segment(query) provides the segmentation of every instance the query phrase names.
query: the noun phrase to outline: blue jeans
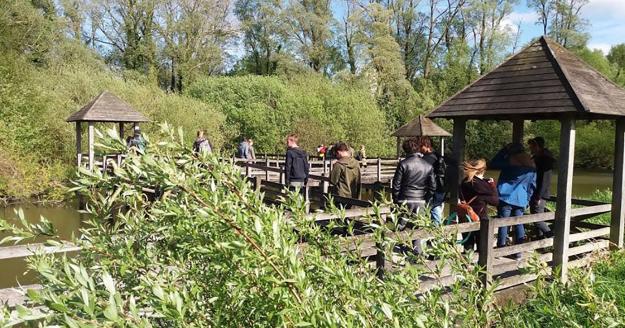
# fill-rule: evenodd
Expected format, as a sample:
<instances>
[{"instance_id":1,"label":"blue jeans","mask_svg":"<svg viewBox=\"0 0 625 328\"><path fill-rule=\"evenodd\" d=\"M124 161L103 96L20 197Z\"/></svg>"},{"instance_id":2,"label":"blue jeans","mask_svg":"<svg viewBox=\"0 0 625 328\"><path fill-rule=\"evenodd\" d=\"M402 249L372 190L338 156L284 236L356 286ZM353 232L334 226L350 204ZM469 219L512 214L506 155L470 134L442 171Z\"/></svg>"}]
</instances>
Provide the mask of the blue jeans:
<instances>
[{"instance_id":1,"label":"blue jeans","mask_svg":"<svg viewBox=\"0 0 625 328\"><path fill-rule=\"evenodd\" d=\"M430 211L431 219L435 226L439 226L441 223L443 211L443 204L440 204L436 206L432 206L431 210Z\"/></svg>"},{"instance_id":2,"label":"blue jeans","mask_svg":"<svg viewBox=\"0 0 625 328\"><path fill-rule=\"evenodd\" d=\"M500 202L498 209L498 217L502 218L518 216L522 216L524 213L524 208ZM506 245L508 234L508 226L499 227L498 231L497 246L501 247ZM514 238L515 244L523 240L525 236L524 226L521 224L515 226L515 234Z\"/></svg>"}]
</instances>

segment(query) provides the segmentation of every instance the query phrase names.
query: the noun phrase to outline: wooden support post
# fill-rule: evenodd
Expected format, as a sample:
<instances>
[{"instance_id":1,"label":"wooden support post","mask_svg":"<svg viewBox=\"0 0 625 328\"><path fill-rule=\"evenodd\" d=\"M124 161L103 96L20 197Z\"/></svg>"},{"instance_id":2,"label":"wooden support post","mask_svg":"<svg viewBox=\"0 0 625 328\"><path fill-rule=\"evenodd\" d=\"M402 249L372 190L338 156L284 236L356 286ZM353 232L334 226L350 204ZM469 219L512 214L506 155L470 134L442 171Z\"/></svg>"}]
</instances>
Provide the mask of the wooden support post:
<instances>
[{"instance_id":1,"label":"wooden support post","mask_svg":"<svg viewBox=\"0 0 625 328\"><path fill-rule=\"evenodd\" d=\"M262 180L258 176L253 178L254 188L255 191L258 192L260 191L262 183Z\"/></svg>"},{"instance_id":2,"label":"wooden support post","mask_svg":"<svg viewBox=\"0 0 625 328\"><path fill-rule=\"evenodd\" d=\"M524 128L524 120L520 119L516 119L512 121L513 126L512 137L512 142L517 143L523 144Z\"/></svg>"},{"instance_id":3,"label":"wooden support post","mask_svg":"<svg viewBox=\"0 0 625 328\"><path fill-rule=\"evenodd\" d=\"M284 170L283 169L280 173L279 181L281 183L279 184L286 185L286 179Z\"/></svg>"},{"instance_id":4,"label":"wooden support post","mask_svg":"<svg viewBox=\"0 0 625 328\"><path fill-rule=\"evenodd\" d=\"M440 151L440 155L443 156L445 155L445 139L446 138L442 137L440 139L440 145L441 149Z\"/></svg>"},{"instance_id":5,"label":"wooden support post","mask_svg":"<svg viewBox=\"0 0 625 328\"><path fill-rule=\"evenodd\" d=\"M269 160L266 154L265 155L265 165L267 168L271 165L270 164ZM265 180L268 181L269 181L269 176L270 174L268 169L266 169L265 172Z\"/></svg>"},{"instance_id":6,"label":"wooden support post","mask_svg":"<svg viewBox=\"0 0 625 328\"><path fill-rule=\"evenodd\" d=\"M625 235L625 205L623 204L625 195L625 118L618 118L616 122L615 154L614 163L613 188L611 218L610 241L610 249L616 249L623 248Z\"/></svg>"},{"instance_id":7,"label":"wooden support post","mask_svg":"<svg viewBox=\"0 0 625 328\"><path fill-rule=\"evenodd\" d=\"M401 139L402 138L398 137L396 139L396 157L399 158L401 157Z\"/></svg>"},{"instance_id":8,"label":"wooden support post","mask_svg":"<svg viewBox=\"0 0 625 328\"><path fill-rule=\"evenodd\" d=\"M123 122L119 122L119 136L122 141L125 141L125 137L124 124Z\"/></svg>"},{"instance_id":9,"label":"wooden support post","mask_svg":"<svg viewBox=\"0 0 625 328\"><path fill-rule=\"evenodd\" d=\"M378 157L377 160L377 173L376 171L377 181L380 182L381 182L382 168L381 158Z\"/></svg>"},{"instance_id":10,"label":"wooden support post","mask_svg":"<svg viewBox=\"0 0 625 328\"><path fill-rule=\"evenodd\" d=\"M376 243L376 254L375 258L376 262L376 273L379 279L384 279L385 263L384 238L385 238L383 231L380 236L381 240ZM380 219L380 226L383 227L385 226L385 217L382 216Z\"/></svg>"},{"instance_id":11,"label":"wooden support post","mask_svg":"<svg viewBox=\"0 0 625 328\"><path fill-rule=\"evenodd\" d=\"M554 243L553 264L555 267L560 266L560 276L556 277L563 283L567 282L568 270L568 256L571 210L572 185L575 142L575 120L572 118L565 118L561 120L560 143L560 151L559 166L557 188L557 198L556 202Z\"/></svg>"},{"instance_id":12,"label":"wooden support post","mask_svg":"<svg viewBox=\"0 0 625 328\"><path fill-rule=\"evenodd\" d=\"M245 173L246 177L251 177L251 167L247 164L249 163L246 163L245 168Z\"/></svg>"},{"instance_id":13,"label":"wooden support post","mask_svg":"<svg viewBox=\"0 0 625 328\"><path fill-rule=\"evenodd\" d=\"M494 223L491 219L488 218L480 220L480 232L479 230L480 238L478 248L479 253L478 264L483 268L484 272L482 273L481 280L484 287L488 287L492 282L492 277L491 273L493 268L494 259L493 252L493 248L495 240L494 236L495 232Z\"/></svg>"},{"instance_id":14,"label":"wooden support post","mask_svg":"<svg viewBox=\"0 0 625 328\"><path fill-rule=\"evenodd\" d=\"M325 155L323 158L323 163L322 161L323 166L323 170L322 175L325 176L327 172L327 164L326 160L327 162Z\"/></svg>"},{"instance_id":15,"label":"wooden support post","mask_svg":"<svg viewBox=\"0 0 625 328\"><path fill-rule=\"evenodd\" d=\"M453 132L453 148L452 152L453 166L450 171L450 191L449 196L450 210L455 211L456 206L458 203L458 188L463 178L463 167L464 155L465 141L466 119L458 118L460 119L454 119Z\"/></svg>"},{"instance_id":16,"label":"wooden support post","mask_svg":"<svg viewBox=\"0 0 625 328\"><path fill-rule=\"evenodd\" d=\"M304 188L305 196L304 194L305 204L305 209L306 213L310 213L310 197L309 199L310 192L310 188L308 183L307 183Z\"/></svg>"},{"instance_id":17,"label":"wooden support post","mask_svg":"<svg viewBox=\"0 0 625 328\"><path fill-rule=\"evenodd\" d=\"M327 194L329 190L329 182L327 180L323 180L322 183L322 190L324 194ZM324 173L323 175L324 177L328 177L329 175L328 173Z\"/></svg>"},{"instance_id":18,"label":"wooden support post","mask_svg":"<svg viewBox=\"0 0 625 328\"><path fill-rule=\"evenodd\" d=\"M94 123L89 121L88 126L88 150L89 166L89 170L93 171L94 167Z\"/></svg>"},{"instance_id":19,"label":"wooden support post","mask_svg":"<svg viewBox=\"0 0 625 328\"><path fill-rule=\"evenodd\" d=\"M81 168L82 162L82 126L80 121L76 121L76 144L77 162L77 166Z\"/></svg>"}]
</instances>

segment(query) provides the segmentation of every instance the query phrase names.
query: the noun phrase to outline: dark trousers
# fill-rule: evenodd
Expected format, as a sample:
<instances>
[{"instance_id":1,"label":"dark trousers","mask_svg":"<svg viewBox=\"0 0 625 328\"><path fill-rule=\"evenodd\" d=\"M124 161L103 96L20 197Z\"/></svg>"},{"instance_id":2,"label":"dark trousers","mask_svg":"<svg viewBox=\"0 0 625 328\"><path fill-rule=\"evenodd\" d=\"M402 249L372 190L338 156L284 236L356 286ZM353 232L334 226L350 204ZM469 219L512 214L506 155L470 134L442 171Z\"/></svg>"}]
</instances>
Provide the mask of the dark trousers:
<instances>
[{"instance_id":1,"label":"dark trousers","mask_svg":"<svg viewBox=\"0 0 625 328\"><path fill-rule=\"evenodd\" d=\"M541 198L537 201L530 201L530 213L532 214L545 213L546 200ZM539 232L539 237L549 237L547 238L554 236L551 230L546 222L536 222L535 225Z\"/></svg>"}]
</instances>

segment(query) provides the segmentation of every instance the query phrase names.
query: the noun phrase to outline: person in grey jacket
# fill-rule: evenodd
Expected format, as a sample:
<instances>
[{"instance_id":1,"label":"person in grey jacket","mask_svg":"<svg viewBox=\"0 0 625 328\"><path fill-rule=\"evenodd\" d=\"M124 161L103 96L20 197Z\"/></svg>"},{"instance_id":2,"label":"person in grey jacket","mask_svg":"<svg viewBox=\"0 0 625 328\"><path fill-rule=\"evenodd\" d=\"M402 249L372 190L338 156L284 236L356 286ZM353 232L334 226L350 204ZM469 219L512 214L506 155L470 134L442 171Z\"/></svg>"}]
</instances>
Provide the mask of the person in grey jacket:
<instances>
[{"instance_id":1,"label":"person in grey jacket","mask_svg":"<svg viewBox=\"0 0 625 328\"><path fill-rule=\"evenodd\" d=\"M411 138L404 141L402 146L407 158L398 163L392 182L392 193L394 202L400 204L406 204L408 208L415 212L421 207L425 206L432 198L433 194L436 189L436 184L434 171L432 165L422 158L419 153L419 141L415 138Z\"/></svg>"}]
</instances>

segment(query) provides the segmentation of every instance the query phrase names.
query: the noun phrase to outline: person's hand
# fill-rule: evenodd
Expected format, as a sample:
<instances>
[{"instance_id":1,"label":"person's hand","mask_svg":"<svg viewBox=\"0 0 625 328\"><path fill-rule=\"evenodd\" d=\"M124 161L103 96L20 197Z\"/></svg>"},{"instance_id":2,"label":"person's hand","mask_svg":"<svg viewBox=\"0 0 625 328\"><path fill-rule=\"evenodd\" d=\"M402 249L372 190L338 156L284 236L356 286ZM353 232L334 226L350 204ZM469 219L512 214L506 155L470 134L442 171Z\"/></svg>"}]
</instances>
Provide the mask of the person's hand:
<instances>
[{"instance_id":1,"label":"person's hand","mask_svg":"<svg viewBox=\"0 0 625 328\"><path fill-rule=\"evenodd\" d=\"M496 186L495 180L493 178L489 178L485 181L492 187L495 188Z\"/></svg>"}]
</instances>

